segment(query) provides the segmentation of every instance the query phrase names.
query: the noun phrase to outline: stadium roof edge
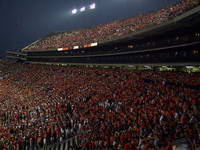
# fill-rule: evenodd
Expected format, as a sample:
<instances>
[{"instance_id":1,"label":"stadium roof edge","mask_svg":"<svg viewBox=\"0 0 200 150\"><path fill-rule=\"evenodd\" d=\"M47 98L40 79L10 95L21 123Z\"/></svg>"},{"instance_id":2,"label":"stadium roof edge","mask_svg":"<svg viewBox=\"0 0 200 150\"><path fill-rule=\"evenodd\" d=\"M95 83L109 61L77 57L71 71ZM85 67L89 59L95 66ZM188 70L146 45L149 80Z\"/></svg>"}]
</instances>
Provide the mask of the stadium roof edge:
<instances>
[{"instance_id":1,"label":"stadium roof edge","mask_svg":"<svg viewBox=\"0 0 200 150\"><path fill-rule=\"evenodd\" d=\"M39 41L41 40L36 40L35 42L31 43L31 44L26 46L25 48L21 49L21 51L26 51L27 48L32 45L38 42Z\"/></svg>"}]
</instances>

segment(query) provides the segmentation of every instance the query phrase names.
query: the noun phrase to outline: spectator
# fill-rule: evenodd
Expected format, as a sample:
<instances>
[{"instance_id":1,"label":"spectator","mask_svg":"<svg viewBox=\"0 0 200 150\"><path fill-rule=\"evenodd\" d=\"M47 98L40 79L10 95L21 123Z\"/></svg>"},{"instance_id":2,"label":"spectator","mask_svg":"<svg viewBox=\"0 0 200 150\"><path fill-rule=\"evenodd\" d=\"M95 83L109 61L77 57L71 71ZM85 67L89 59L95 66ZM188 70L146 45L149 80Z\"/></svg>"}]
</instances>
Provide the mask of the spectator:
<instances>
[{"instance_id":1,"label":"spectator","mask_svg":"<svg viewBox=\"0 0 200 150\"><path fill-rule=\"evenodd\" d=\"M200 146L199 129L199 93L199 89L191 88L190 85L198 85L200 73L194 73L190 74L178 72L163 72L141 71L121 69L104 69L77 67L45 66L45 65L20 64L3 61L0 65L0 76L4 78L0 82L0 145L1 149L22 149L47 147L52 144L61 143L72 137L78 137L80 148L95 149L120 149L172 149L173 141L181 138L190 139L192 143L198 147ZM74 146L76 142L70 140L68 145Z\"/></svg>"},{"instance_id":2,"label":"spectator","mask_svg":"<svg viewBox=\"0 0 200 150\"><path fill-rule=\"evenodd\" d=\"M176 141L175 141L173 145L173 150L193 150L193 148L191 142L185 139L180 139Z\"/></svg>"},{"instance_id":3,"label":"spectator","mask_svg":"<svg viewBox=\"0 0 200 150\"><path fill-rule=\"evenodd\" d=\"M84 47L84 45L87 45L96 42L103 42L124 36L134 32L158 25L166 22L170 20L199 5L199 0L180 0L182 1L177 1L177 3L160 9L161 10L154 11L134 17L131 17L126 19L115 21L114 22L90 28L82 29L54 34L49 35L42 39L41 39L25 48L27 50L44 50L62 48L68 48L72 49L74 45L75 46Z\"/></svg>"}]
</instances>

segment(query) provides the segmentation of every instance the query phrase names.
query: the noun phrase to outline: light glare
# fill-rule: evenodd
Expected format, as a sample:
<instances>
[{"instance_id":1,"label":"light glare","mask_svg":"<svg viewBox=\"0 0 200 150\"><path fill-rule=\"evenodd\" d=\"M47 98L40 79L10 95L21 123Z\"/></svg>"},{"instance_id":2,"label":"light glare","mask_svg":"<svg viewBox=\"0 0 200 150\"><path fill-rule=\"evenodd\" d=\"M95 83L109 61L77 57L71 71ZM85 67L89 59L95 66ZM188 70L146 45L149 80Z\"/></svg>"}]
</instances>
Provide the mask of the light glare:
<instances>
[{"instance_id":1,"label":"light glare","mask_svg":"<svg viewBox=\"0 0 200 150\"><path fill-rule=\"evenodd\" d=\"M75 15L73 14L81 13L88 10L89 9L95 9L96 8L96 4L94 3L93 3L88 6L84 6L80 8L76 9L76 8L71 11L72 14Z\"/></svg>"},{"instance_id":2,"label":"light glare","mask_svg":"<svg viewBox=\"0 0 200 150\"><path fill-rule=\"evenodd\" d=\"M82 12L84 12L86 9L87 8L83 7L79 10Z\"/></svg>"},{"instance_id":3,"label":"light glare","mask_svg":"<svg viewBox=\"0 0 200 150\"><path fill-rule=\"evenodd\" d=\"M77 13L77 9L73 9L72 12L72 14L76 14Z\"/></svg>"},{"instance_id":4,"label":"light glare","mask_svg":"<svg viewBox=\"0 0 200 150\"><path fill-rule=\"evenodd\" d=\"M96 8L96 4L94 3L90 5L90 9L95 9Z\"/></svg>"}]
</instances>

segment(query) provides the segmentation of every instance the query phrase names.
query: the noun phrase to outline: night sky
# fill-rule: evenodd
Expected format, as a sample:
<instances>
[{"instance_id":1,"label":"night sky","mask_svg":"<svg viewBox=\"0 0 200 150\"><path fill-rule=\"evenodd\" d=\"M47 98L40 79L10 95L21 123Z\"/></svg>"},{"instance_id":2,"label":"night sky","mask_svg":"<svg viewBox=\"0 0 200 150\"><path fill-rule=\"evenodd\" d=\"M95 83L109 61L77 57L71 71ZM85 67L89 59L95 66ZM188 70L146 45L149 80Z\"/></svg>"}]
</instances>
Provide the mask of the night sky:
<instances>
[{"instance_id":1,"label":"night sky","mask_svg":"<svg viewBox=\"0 0 200 150\"><path fill-rule=\"evenodd\" d=\"M0 55L4 55L5 50L18 50L24 47L38 39L44 37L44 36L53 32L60 32L79 28L83 28L105 23L115 20L137 15L143 13L168 5L169 5L181 0L0 0ZM72 8L79 8L85 5L89 5L94 2L96 3L96 9L87 11L79 14L73 15L71 13Z\"/></svg>"}]
</instances>

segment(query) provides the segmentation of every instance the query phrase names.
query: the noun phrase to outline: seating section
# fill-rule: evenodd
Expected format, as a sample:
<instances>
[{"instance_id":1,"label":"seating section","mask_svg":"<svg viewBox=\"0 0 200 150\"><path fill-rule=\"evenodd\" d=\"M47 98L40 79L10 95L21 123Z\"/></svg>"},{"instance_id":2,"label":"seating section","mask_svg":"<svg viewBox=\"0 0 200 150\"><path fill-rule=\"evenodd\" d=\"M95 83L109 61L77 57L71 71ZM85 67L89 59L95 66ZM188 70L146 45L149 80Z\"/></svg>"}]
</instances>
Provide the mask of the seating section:
<instances>
[{"instance_id":1,"label":"seating section","mask_svg":"<svg viewBox=\"0 0 200 150\"><path fill-rule=\"evenodd\" d=\"M112 23L105 24L90 28L83 29L59 33L49 36L46 37L36 42L25 48L27 50L44 50L62 48L73 49L74 46L83 47L87 47L88 44L95 43L104 42L108 40L112 40L112 39L127 35L136 31L138 31L157 25L161 24L168 21L173 18L182 14L190 9L195 7L199 4L199 0L179 0L176 4L162 8L163 9L153 11L147 14L142 15L112 22Z\"/></svg>"},{"instance_id":2,"label":"seating section","mask_svg":"<svg viewBox=\"0 0 200 150\"><path fill-rule=\"evenodd\" d=\"M41 148L55 143L62 142L73 136L80 136L80 144L76 145L77 149L102 150L127 150L142 149L146 150L153 149L160 149L171 150L173 141L180 138L185 138L190 139L193 145L200 146L200 112L199 92L200 81L200 73L164 72L141 71L122 69L104 69L76 67L46 66L42 65L18 64L2 61L0 65L0 138L0 149L10 150L13 149L30 149L34 147Z\"/></svg>"}]
</instances>

